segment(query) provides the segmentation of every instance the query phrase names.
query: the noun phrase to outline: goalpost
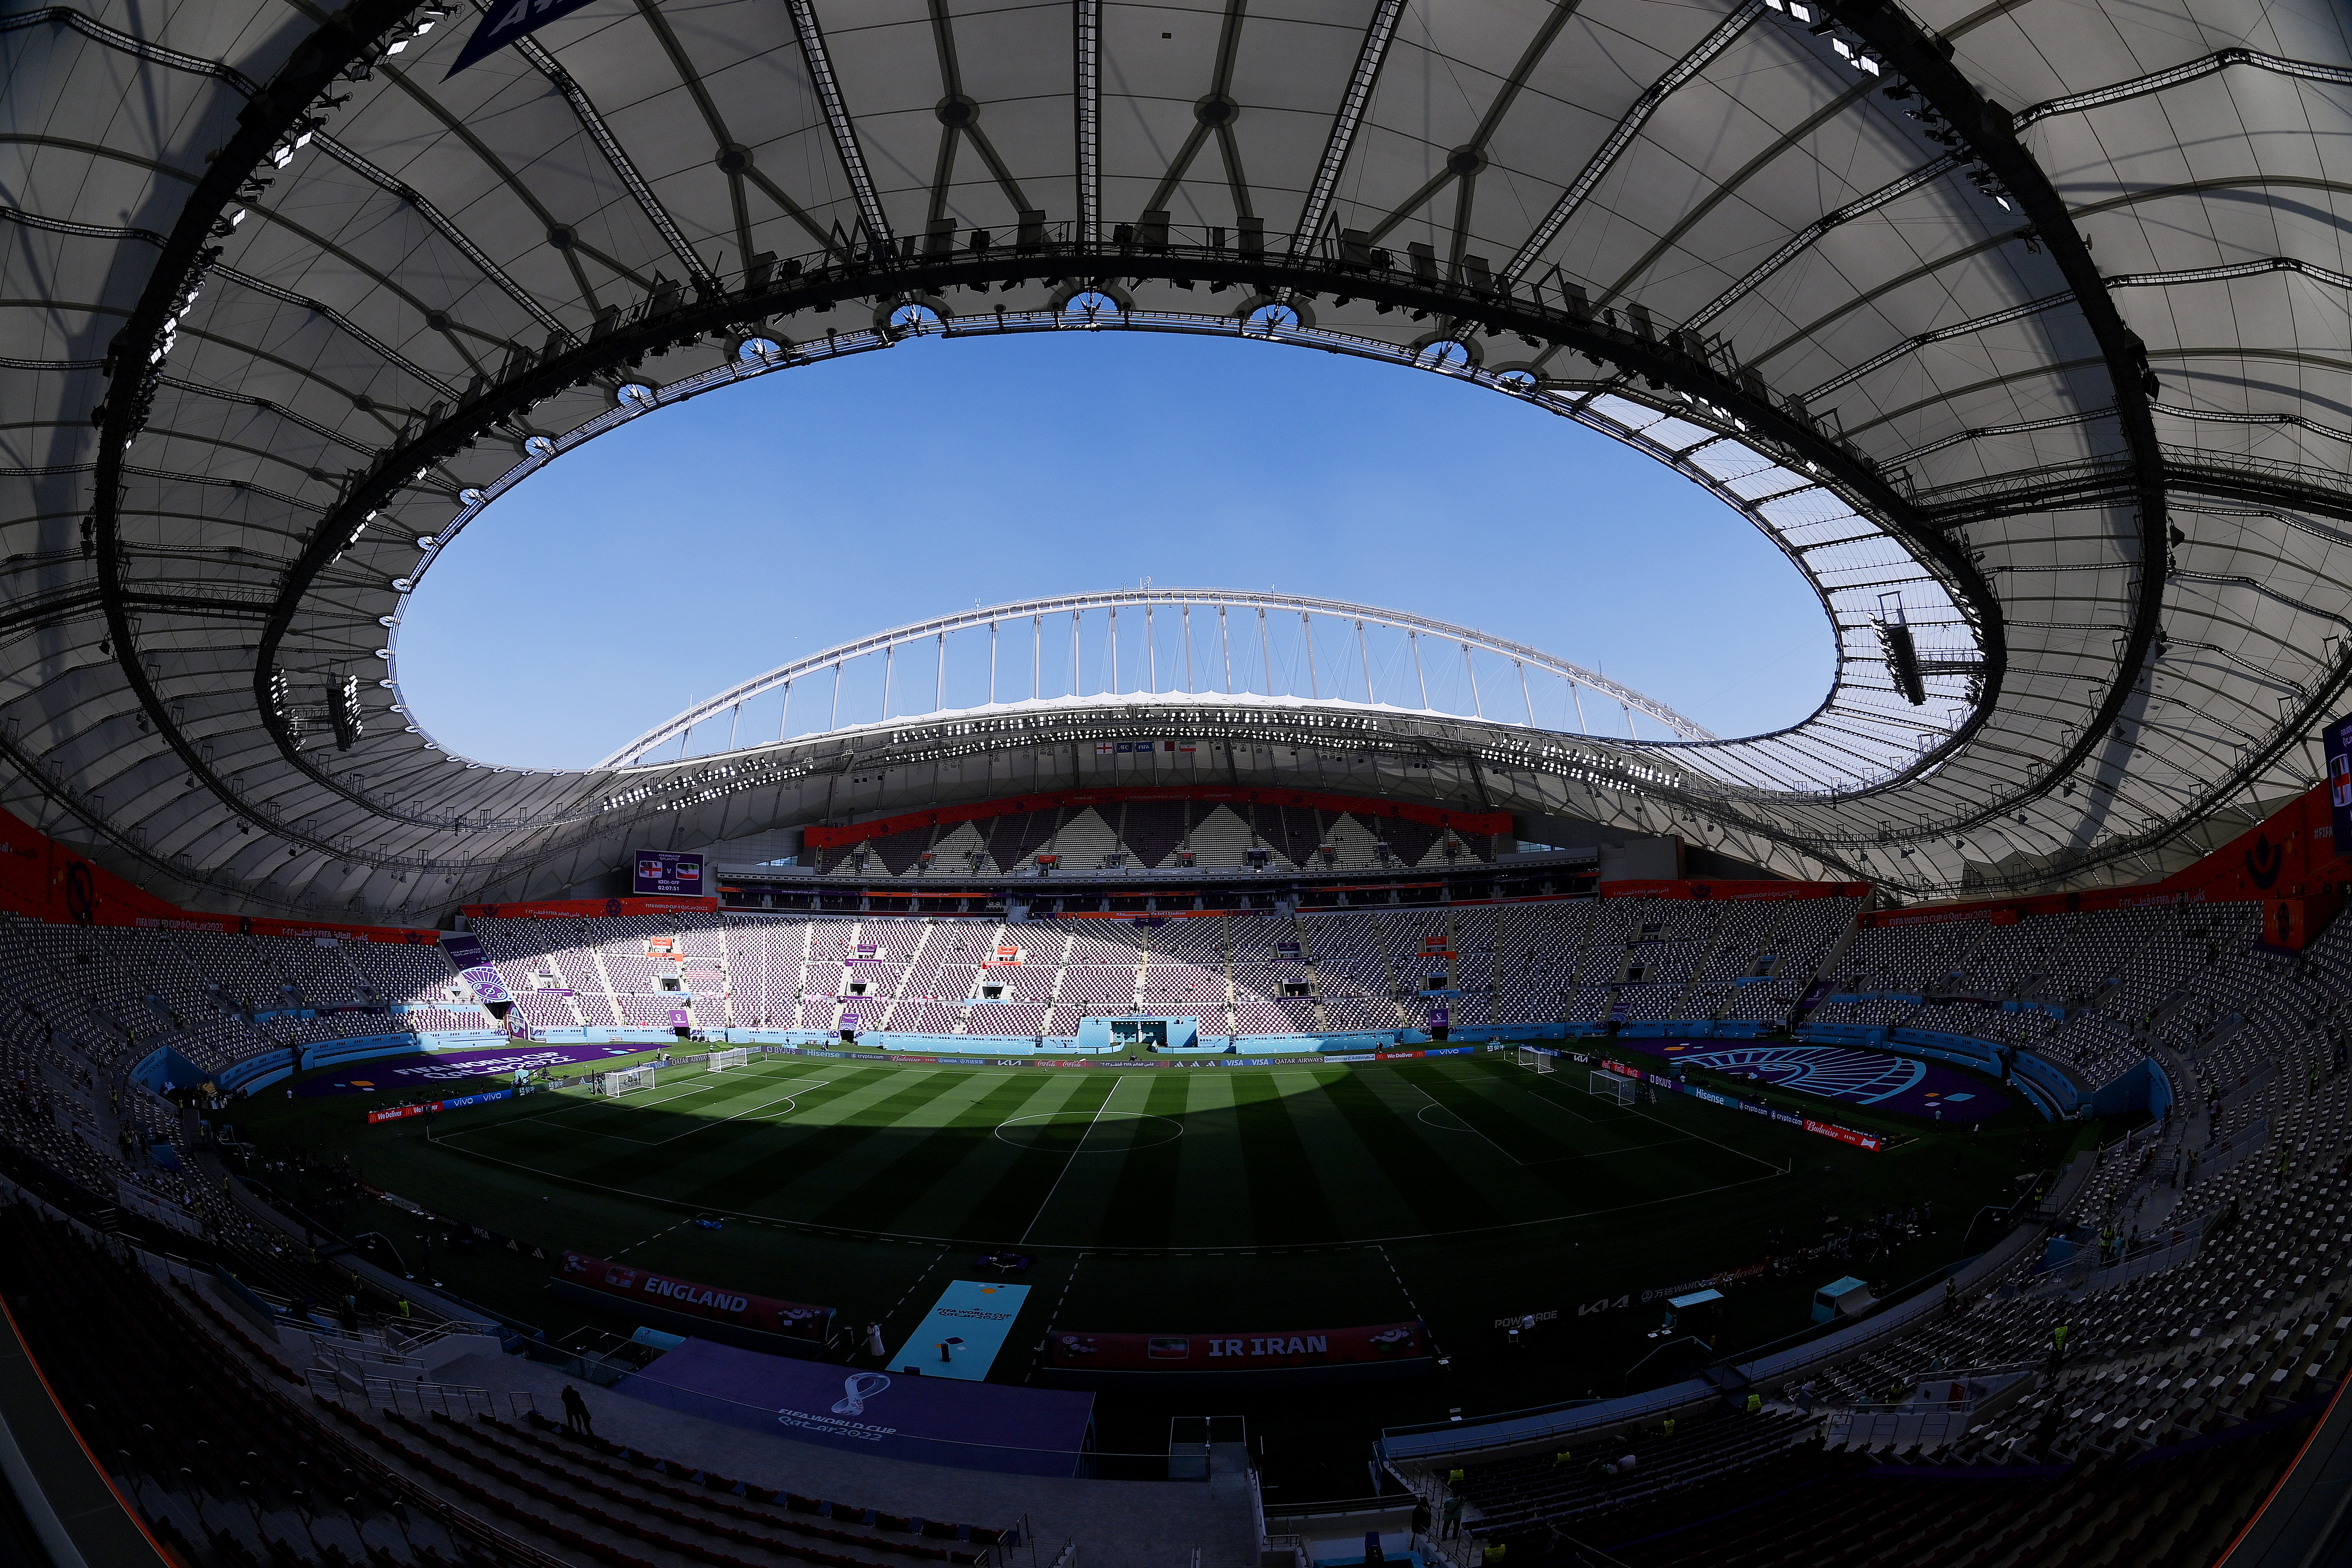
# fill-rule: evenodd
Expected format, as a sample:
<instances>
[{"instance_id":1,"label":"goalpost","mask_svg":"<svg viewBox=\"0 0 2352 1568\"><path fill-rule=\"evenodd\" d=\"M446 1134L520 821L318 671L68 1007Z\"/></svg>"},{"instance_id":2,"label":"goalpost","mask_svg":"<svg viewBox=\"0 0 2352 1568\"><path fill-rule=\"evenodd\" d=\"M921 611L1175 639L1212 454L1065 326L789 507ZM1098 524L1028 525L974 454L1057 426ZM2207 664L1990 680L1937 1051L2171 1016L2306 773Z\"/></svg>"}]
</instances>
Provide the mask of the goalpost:
<instances>
[{"instance_id":1,"label":"goalpost","mask_svg":"<svg viewBox=\"0 0 2352 1568\"><path fill-rule=\"evenodd\" d=\"M1556 1071L1557 1053L1523 1045L1518 1050L1517 1065L1539 1074L1549 1074Z\"/></svg>"},{"instance_id":2,"label":"goalpost","mask_svg":"<svg viewBox=\"0 0 2352 1568\"><path fill-rule=\"evenodd\" d=\"M708 1061L708 1071L718 1072L731 1067L740 1067L747 1065L749 1061L749 1049L739 1047L713 1052L709 1056Z\"/></svg>"},{"instance_id":3,"label":"goalpost","mask_svg":"<svg viewBox=\"0 0 2352 1568\"><path fill-rule=\"evenodd\" d=\"M1589 1073L1588 1092L1596 1098L1609 1100L1620 1105L1630 1106L1634 1103L1636 1084L1633 1080L1606 1071L1593 1071Z\"/></svg>"},{"instance_id":4,"label":"goalpost","mask_svg":"<svg viewBox=\"0 0 2352 1568\"><path fill-rule=\"evenodd\" d=\"M596 1081L598 1093L606 1096L614 1096L653 1087L656 1080L656 1069L648 1065L614 1071L604 1073Z\"/></svg>"}]
</instances>

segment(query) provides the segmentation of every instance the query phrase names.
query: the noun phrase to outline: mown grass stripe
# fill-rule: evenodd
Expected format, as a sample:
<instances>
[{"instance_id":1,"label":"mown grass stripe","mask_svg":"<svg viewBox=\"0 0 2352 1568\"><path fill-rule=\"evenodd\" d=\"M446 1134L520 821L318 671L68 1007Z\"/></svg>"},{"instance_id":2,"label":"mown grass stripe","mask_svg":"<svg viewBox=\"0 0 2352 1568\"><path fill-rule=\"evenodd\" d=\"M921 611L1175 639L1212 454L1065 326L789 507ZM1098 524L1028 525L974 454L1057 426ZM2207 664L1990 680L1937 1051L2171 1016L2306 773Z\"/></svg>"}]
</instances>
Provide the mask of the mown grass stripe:
<instances>
[{"instance_id":1,"label":"mown grass stripe","mask_svg":"<svg viewBox=\"0 0 2352 1568\"><path fill-rule=\"evenodd\" d=\"M1315 1076L1306 1072L1270 1071L1262 1078L1236 1086L1236 1119L1243 1134L1243 1155L1248 1175L1249 1206L1255 1232L1262 1243L1324 1240L1340 1233L1337 1218L1316 1176L1314 1159L1282 1102L1290 1093L1320 1093Z\"/></svg>"},{"instance_id":2,"label":"mown grass stripe","mask_svg":"<svg viewBox=\"0 0 2352 1568\"><path fill-rule=\"evenodd\" d=\"M593 1132L547 1121L512 1123L467 1136L457 1146L534 1166L554 1174L604 1182L614 1171L627 1174L635 1186L649 1168L677 1168L698 1157L715 1157L726 1145L773 1130L769 1124L747 1118L721 1124L682 1114L664 1115L657 1109L628 1118L599 1123ZM803 1105L870 1091L871 1069L863 1073L855 1070L798 1092ZM667 1155L652 1162L646 1156L658 1153L655 1141L681 1133L692 1133L692 1137L667 1145ZM771 1086L775 1095L795 1093L789 1082Z\"/></svg>"},{"instance_id":3,"label":"mown grass stripe","mask_svg":"<svg viewBox=\"0 0 2352 1568\"><path fill-rule=\"evenodd\" d=\"M1181 1074L1185 1093L1181 1104L1187 1135L1178 1145L1179 1156L1166 1244L1175 1246L1245 1245L1259 1239L1250 1204L1245 1144L1236 1104L1236 1085L1242 1075L1220 1069Z\"/></svg>"},{"instance_id":4,"label":"mown grass stripe","mask_svg":"<svg viewBox=\"0 0 2352 1568\"><path fill-rule=\"evenodd\" d=\"M1039 1210L1061 1179L1071 1157L1067 1147L1047 1144L1024 1147L1006 1143L1013 1158L996 1166L993 1179L974 1195L960 1233L1009 1246L1018 1242L1037 1218ZM1062 1112L1091 1117L1115 1090L1117 1074L1072 1071L1045 1074L1037 1092L1015 1115Z\"/></svg>"},{"instance_id":5,"label":"mown grass stripe","mask_svg":"<svg viewBox=\"0 0 2352 1568\"><path fill-rule=\"evenodd\" d=\"M1180 1134L1167 1138L1168 1124L1149 1120L1139 1123L1134 1139L1146 1146L1129 1148L1107 1184L1104 1232L1124 1246L1154 1247L1167 1245L1178 1207L1184 1199L1178 1178L1183 1159L1183 1145L1194 1134L1185 1116L1189 1095L1186 1081L1199 1073L1168 1072L1150 1076L1141 1095L1131 1090L1122 1096L1120 1109L1149 1117L1165 1117Z\"/></svg>"},{"instance_id":6,"label":"mown grass stripe","mask_svg":"<svg viewBox=\"0 0 2352 1568\"><path fill-rule=\"evenodd\" d=\"M898 1149L894 1159L856 1185L844 1189L838 1200L820 1216L821 1222L928 1234L948 1234L971 1209L973 1191L992 1184L1004 1166L1015 1161L1021 1149L995 1135L999 1124L1020 1113L1037 1098L1041 1085L1010 1078L1003 1080L973 1080L981 1092L958 1103L955 1120Z\"/></svg>"},{"instance_id":7,"label":"mown grass stripe","mask_svg":"<svg viewBox=\"0 0 2352 1568\"><path fill-rule=\"evenodd\" d=\"M1381 1203L1414 1214L1423 1229L1481 1224L1524 1217L1517 1212L1507 1213L1487 1196L1496 1188L1491 1179L1482 1179L1480 1166L1490 1178L1496 1162L1492 1150L1471 1134L1441 1134L1383 1098L1364 1074L1351 1074L1326 1085L1325 1093L1332 1108L1372 1157L1382 1176ZM1370 1217L1381 1235L1398 1228L1386 1216L1377 1213Z\"/></svg>"},{"instance_id":8,"label":"mown grass stripe","mask_svg":"<svg viewBox=\"0 0 2352 1568\"><path fill-rule=\"evenodd\" d=\"M830 1100L784 1124L737 1123L723 1130L731 1157L722 1161L717 1147L703 1150L690 1166L666 1173L639 1175L639 1184L670 1187L681 1202L737 1208L802 1220L830 1200L831 1191L814 1179L822 1166L898 1115L933 1097L932 1073L899 1078L893 1088L877 1094L868 1090Z\"/></svg>"}]
</instances>

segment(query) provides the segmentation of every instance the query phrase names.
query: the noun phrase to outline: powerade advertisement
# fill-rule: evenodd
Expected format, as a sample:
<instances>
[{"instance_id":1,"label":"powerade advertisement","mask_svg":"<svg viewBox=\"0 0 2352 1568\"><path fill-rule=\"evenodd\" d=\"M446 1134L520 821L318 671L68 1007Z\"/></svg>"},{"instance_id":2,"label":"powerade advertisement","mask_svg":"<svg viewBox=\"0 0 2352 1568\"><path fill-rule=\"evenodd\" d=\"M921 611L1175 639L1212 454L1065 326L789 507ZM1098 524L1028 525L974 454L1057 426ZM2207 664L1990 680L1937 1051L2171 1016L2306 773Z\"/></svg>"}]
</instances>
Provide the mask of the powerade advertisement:
<instances>
[{"instance_id":1,"label":"powerade advertisement","mask_svg":"<svg viewBox=\"0 0 2352 1568\"><path fill-rule=\"evenodd\" d=\"M665 852L639 851L633 856L632 892L638 895L701 895L705 891L704 856L698 852L686 853Z\"/></svg>"}]
</instances>

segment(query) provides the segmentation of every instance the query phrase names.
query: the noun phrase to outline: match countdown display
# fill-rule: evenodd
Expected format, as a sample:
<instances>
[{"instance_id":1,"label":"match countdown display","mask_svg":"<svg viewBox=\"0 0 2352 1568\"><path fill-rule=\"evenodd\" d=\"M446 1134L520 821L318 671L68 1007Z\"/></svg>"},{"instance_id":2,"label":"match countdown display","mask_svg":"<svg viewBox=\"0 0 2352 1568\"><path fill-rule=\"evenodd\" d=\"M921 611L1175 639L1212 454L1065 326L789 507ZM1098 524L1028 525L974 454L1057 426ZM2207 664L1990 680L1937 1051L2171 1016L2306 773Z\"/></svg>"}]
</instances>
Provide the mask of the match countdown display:
<instances>
[{"instance_id":1,"label":"match countdown display","mask_svg":"<svg viewBox=\"0 0 2352 1568\"><path fill-rule=\"evenodd\" d=\"M706 892L704 856L698 852L684 852L639 851L633 857L632 893L638 895L678 894L699 895Z\"/></svg>"}]
</instances>

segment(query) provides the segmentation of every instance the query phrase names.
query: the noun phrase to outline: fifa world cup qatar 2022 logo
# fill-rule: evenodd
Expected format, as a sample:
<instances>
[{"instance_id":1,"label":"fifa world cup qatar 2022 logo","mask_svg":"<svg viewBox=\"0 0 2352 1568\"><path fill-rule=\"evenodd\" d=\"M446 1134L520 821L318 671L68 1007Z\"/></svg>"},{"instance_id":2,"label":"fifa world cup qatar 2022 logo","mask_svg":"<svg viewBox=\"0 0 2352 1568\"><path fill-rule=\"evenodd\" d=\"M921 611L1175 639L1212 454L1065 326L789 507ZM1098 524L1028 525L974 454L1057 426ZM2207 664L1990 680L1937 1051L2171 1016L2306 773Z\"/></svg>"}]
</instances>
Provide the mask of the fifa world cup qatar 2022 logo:
<instances>
[{"instance_id":1,"label":"fifa world cup qatar 2022 logo","mask_svg":"<svg viewBox=\"0 0 2352 1568\"><path fill-rule=\"evenodd\" d=\"M875 1371L852 1375L844 1380L845 1396L830 1407L834 1414L856 1416L864 1414L866 1400L887 1390L894 1381L887 1375Z\"/></svg>"}]
</instances>

